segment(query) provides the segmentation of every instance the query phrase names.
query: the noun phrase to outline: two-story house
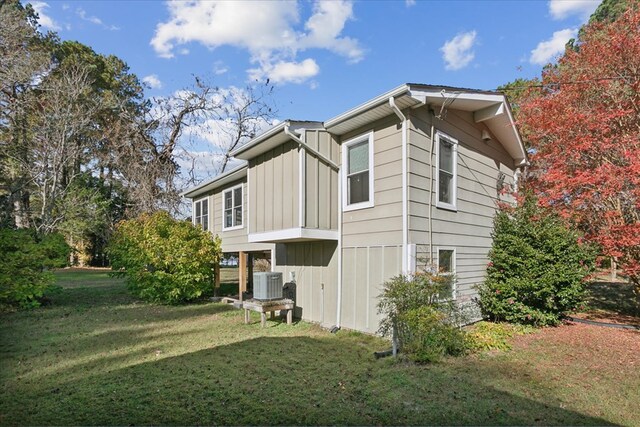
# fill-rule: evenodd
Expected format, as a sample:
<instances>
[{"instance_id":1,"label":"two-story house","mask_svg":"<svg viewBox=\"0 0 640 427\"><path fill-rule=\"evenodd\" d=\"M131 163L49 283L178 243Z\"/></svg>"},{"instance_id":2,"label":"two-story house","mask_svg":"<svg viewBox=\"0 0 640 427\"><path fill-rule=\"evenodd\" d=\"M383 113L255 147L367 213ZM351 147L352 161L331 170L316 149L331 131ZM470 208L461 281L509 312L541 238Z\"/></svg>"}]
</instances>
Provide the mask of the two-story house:
<instances>
[{"instance_id":1,"label":"two-story house","mask_svg":"<svg viewBox=\"0 0 640 427\"><path fill-rule=\"evenodd\" d=\"M324 122L284 121L234 151L232 155L246 163L185 193L193 202L193 220L222 238L223 252L267 253L272 261L272 270L284 272L285 281L295 278L302 319L329 325L375 333L379 320L376 307L383 282L394 276L428 266L456 274L456 283L451 291L453 299L466 300L474 295L474 286L482 281L485 274L494 214L505 187L516 185L519 169L527 163L527 155L514 123L508 102L501 93L419 84L405 84Z\"/></svg>"}]
</instances>

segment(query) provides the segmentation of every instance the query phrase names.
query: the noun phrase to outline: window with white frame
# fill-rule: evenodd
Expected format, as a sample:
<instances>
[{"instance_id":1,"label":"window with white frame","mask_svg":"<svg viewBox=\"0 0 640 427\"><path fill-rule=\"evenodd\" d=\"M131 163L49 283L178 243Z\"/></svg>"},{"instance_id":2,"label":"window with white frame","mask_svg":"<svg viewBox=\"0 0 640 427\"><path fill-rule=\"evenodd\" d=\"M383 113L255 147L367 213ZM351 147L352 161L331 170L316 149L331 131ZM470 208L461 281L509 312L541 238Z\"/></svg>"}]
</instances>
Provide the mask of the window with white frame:
<instances>
[{"instance_id":1,"label":"window with white frame","mask_svg":"<svg viewBox=\"0 0 640 427\"><path fill-rule=\"evenodd\" d=\"M200 225L206 232L208 229L209 220L208 209L208 204L209 198L205 198L194 202L193 208L194 210L193 217L193 221L194 225Z\"/></svg>"},{"instance_id":2,"label":"window with white frame","mask_svg":"<svg viewBox=\"0 0 640 427\"><path fill-rule=\"evenodd\" d=\"M239 185L223 192L223 229L227 230L242 227L243 221L243 185Z\"/></svg>"},{"instance_id":3,"label":"window with white frame","mask_svg":"<svg viewBox=\"0 0 640 427\"><path fill-rule=\"evenodd\" d=\"M343 167L344 172L343 185L343 206L344 210L350 210L364 208L373 206L373 133L368 133L345 142L342 149L344 162Z\"/></svg>"},{"instance_id":4,"label":"window with white frame","mask_svg":"<svg viewBox=\"0 0 640 427\"><path fill-rule=\"evenodd\" d=\"M437 270L439 274L452 276L452 280L449 287L441 291L440 298L455 298L455 276L454 278L456 267L456 251L452 248L438 248L437 253Z\"/></svg>"},{"instance_id":5,"label":"window with white frame","mask_svg":"<svg viewBox=\"0 0 640 427\"><path fill-rule=\"evenodd\" d=\"M441 132L437 132L436 137L436 153L438 170L436 175L437 197L437 201L436 206L442 208L456 210L457 186L457 151L458 141L455 139Z\"/></svg>"}]
</instances>

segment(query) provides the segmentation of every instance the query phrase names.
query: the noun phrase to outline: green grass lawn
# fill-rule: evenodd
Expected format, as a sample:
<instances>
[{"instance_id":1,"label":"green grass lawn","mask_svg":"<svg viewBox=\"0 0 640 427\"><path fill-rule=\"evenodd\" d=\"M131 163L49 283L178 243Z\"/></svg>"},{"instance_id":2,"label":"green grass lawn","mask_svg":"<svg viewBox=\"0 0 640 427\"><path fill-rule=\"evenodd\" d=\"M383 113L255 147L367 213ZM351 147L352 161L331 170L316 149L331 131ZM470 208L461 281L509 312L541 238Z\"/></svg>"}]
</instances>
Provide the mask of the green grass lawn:
<instances>
[{"instance_id":1,"label":"green grass lawn","mask_svg":"<svg viewBox=\"0 0 640 427\"><path fill-rule=\"evenodd\" d=\"M334 335L303 321L290 326L273 320L262 330L256 315L252 324L244 325L242 312L221 304L206 303L175 307L145 304L129 296L121 280L109 278L106 272L65 270L57 274L64 291L51 297L51 304L38 310L1 314L0 351L0 425L264 424L335 424L368 425L381 424L568 425L640 424L640 333L616 331L615 339L626 351L618 352L615 343L601 343L610 336L585 325L565 326L518 338L511 352L483 354L448 360L437 365L415 366L386 359L374 360L373 351L386 349L389 344L375 337L342 331Z\"/></svg>"}]
</instances>

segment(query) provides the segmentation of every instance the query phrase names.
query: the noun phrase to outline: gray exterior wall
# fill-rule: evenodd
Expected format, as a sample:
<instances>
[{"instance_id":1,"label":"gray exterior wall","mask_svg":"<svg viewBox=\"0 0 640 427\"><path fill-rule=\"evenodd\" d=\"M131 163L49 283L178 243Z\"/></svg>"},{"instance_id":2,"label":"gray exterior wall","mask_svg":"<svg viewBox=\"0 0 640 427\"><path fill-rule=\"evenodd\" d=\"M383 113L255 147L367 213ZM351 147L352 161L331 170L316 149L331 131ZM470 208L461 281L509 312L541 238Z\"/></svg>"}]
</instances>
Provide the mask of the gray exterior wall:
<instances>
[{"instance_id":1,"label":"gray exterior wall","mask_svg":"<svg viewBox=\"0 0 640 427\"><path fill-rule=\"evenodd\" d=\"M337 230L339 209L338 202L339 173L314 155L306 151L304 167L305 184L304 195L304 227L314 229ZM318 130L306 130L303 137L304 142L335 163L339 163L339 145L326 131Z\"/></svg>"},{"instance_id":2,"label":"gray exterior wall","mask_svg":"<svg viewBox=\"0 0 640 427\"><path fill-rule=\"evenodd\" d=\"M343 259L342 263L343 269L342 283L343 291L342 299L341 326L351 329L358 330L369 333L376 333L379 326L380 317L377 313L378 298L382 291L382 284L386 281L400 273L402 264L402 245L372 246L363 247L352 247L343 249Z\"/></svg>"},{"instance_id":3,"label":"gray exterior wall","mask_svg":"<svg viewBox=\"0 0 640 427\"><path fill-rule=\"evenodd\" d=\"M373 131L374 158L373 162L374 184L374 207L343 212L342 237L343 252L342 271L342 301L341 326L370 333L377 333L380 318L377 312L378 298L382 291L382 284L392 277L402 272L402 129L397 116L391 116L344 135L341 140L345 142L360 135Z\"/></svg>"},{"instance_id":4,"label":"gray exterior wall","mask_svg":"<svg viewBox=\"0 0 640 427\"><path fill-rule=\"evenodd\" d=\"M343 212L342 236L344 247L359 247L402 244L402 134L398 119L394 115L345 135L340 140L344 142L373 130L374 162L374 207L352 211Z\"/></svg>"},{"instance_id":5,"label":"gray exterior wall","mask_svg":"<svg viewBox=\"0 0 640 427\"><path fill-rule=\"evenodd\" d=\"M248 243L248 236L247 222L248 218L248 205L247 180L245 178L216 189L205 196L194 199L194 203L205 197L209 199L209 230L215 235L220 236L222 243L222 252L257 251L272 250L275 245L266 243ZM234 230L224 231L222 226L223 208L223 202L222 195L225 190L236 186L240 184L243 184L243 227Z\"/></svg>"},{"instance_id":6,"label":"gray exterior wall","mask_svg":"<svg viewBox=\"0 0 640 427\"><path fill-rule=\"evenodd\" d=\"M275 262L273 267L274 271L282 272L284 282L289 282L291 272L295 273L296 289L296 316L328 327L335 325L337 305L338 260L337 241L320 241L318 242L309 242L277 244L276 249Z\"/></svg>"},{"instance_id":7,"label":"gray exterior wall","mask_svg":"<svg viewBox=\"0 0 640 427\"><path fill-rule=\"evenodd\" d=\"M457 173L457 212L435 207L437 193L433 193L432 221L433 229L433 260L437 260L437 248L455 248L456 256L457 297L463 299L476 295L473 286L483 281L488 260L487 255L492 243L491 235L496 204L501 197L497 191L499 173L503 173L504 184L513 184L514 161L499 143L493 140L486 142L481 139L482 124L475 124L472 113L449 109L444 120L434 119L435 130L443 132L458 140ZM429 192L435 190L436 152L431 153L430 138L432 119L426 107L412 111L409 141L409 243L417 244L418 266L427 264L429 260ZM432 155L433 175L429 172L429 159ZM434 177L429 189L430 176Z\"/></svg>"},{"instance_id":8,"label":"gray exterior wall","mask_svg":"<svg viewBox=\"0 0 640 427\"><path fill-rule=\"evenodd\" d=\"M298 144L289 141L249 161L248 173L249 187L249 233L256 233L300 227L299 206L299 153Z\"/></svg>"}]
</instances>

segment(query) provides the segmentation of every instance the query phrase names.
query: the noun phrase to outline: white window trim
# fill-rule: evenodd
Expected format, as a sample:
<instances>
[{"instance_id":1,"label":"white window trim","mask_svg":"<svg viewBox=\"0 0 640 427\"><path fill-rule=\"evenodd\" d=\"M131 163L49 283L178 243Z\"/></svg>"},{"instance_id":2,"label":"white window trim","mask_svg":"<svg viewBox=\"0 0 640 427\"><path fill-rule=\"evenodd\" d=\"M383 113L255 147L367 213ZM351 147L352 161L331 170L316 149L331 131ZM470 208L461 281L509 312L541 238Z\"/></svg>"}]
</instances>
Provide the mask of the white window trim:
<instances>
[{"instance_id":1,"label":"white window trim","mask_svg":"<svg viewBox=\"0 0 640 427\"><path fill-rule=\"evenodd\" d=\"M444 275L454 275L454 280L452 286L452 299L456 300L457 292L457 277L456 279L457 271L457 251L455 247L443 246L435 247L436 251L436 273L440 274L439 256L439 252L445 250L453 251L452 258L452 271L447 273L441 273Z\"/></svg>"},{"instance_id":2,"label":"white window trim","mask_svg":"<svg viewBox=\"0 0 640 427\"><path fill-rule=\"evenodd\" d=\"M453 211L457 211L457 180L458 146L458 140L440 131L436 131L436 149L435 178L436 207ZM440 202L439 197L439 187L440 165L440 138L444 138L453 144L453 181L452 185L453 189L453 203Z\"/></svg>"},{"instance_id":3,"label":"white window trim","mask_svg":"<svg viewBox=\"0 0 640 427\"><path fill-rule=\"evenodd\" d=\"M209 196L204 197L193 201L192 210L192 222L193 226L200 225L196 223L196 206L198 203L202 204L206 203L207 207L207 228L206 232L211 230L209 217L210 213L210 209ZM201 214L202 212L202 206L201 208Z\"/></svg>"},{"instance_id":4,"label":"white window trim","mask_svg":"<svg viewBox=\"0 0 640 427\"><path fill-rule=\"evenodd\" d=\"M242 183L229 188L222 190L221 207L222 219L221 217L222 229L224 231L229 231L236 230L244 228L245 224L245 205L244 207L245 190ZM225 194L230 191L232 192L232 210L233 208L233 198L234 190L238 188L242 188L242 199L241 203L242 213L242 224L230 227L225 227Z\"/></svg>"},{"instance_id":5,"label":"white window trim","mask_svg":"<svg viewBox=\"0 0 640 427\"><path fill-rule=\"evenodd\" d=\"M374 200L374 148L373 131L364 134L353 138L347 141L342 144L342 179L342 208L343 212L375 207ZM348 170L347 158L348 147L355 144L368 140L369 148L369 201L352 204L348 204L347 178Z\"/></svg>"}]
</instances>

